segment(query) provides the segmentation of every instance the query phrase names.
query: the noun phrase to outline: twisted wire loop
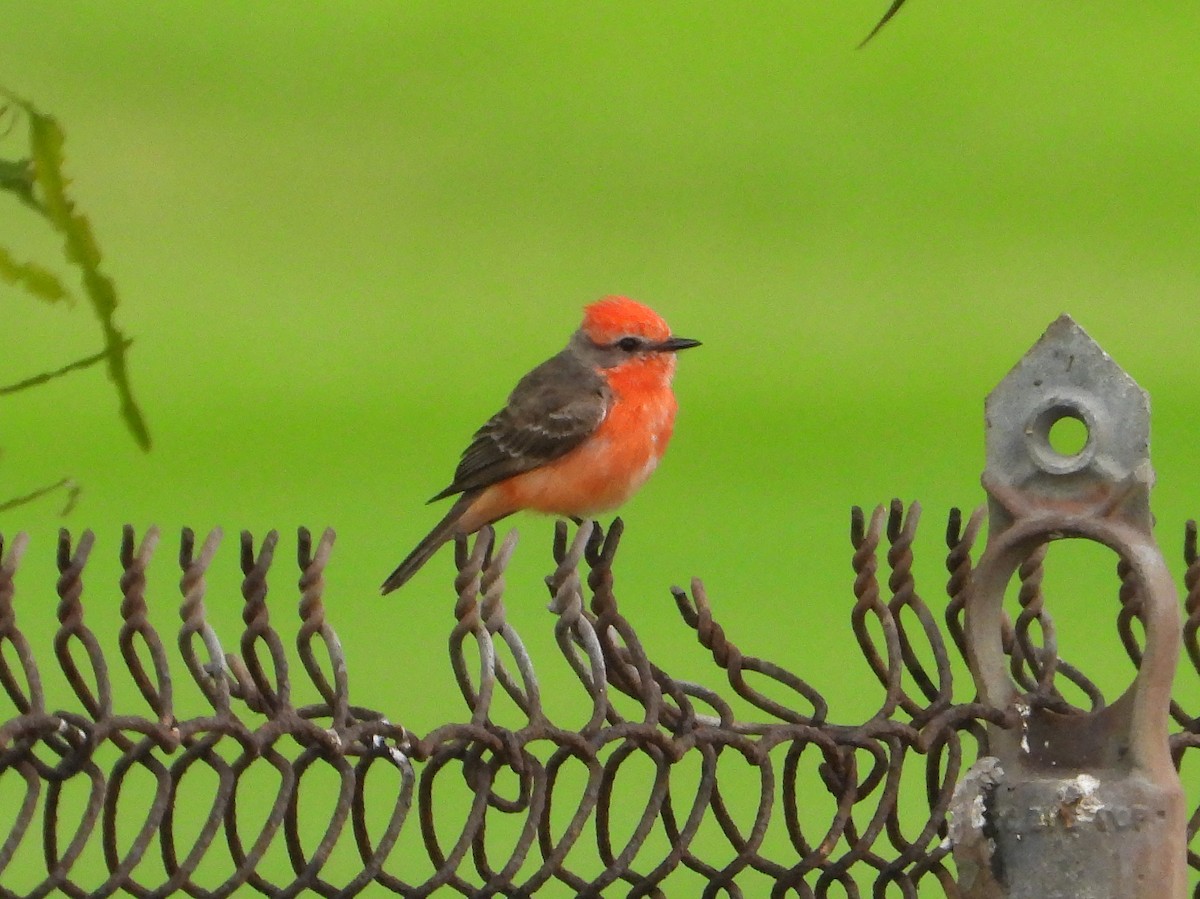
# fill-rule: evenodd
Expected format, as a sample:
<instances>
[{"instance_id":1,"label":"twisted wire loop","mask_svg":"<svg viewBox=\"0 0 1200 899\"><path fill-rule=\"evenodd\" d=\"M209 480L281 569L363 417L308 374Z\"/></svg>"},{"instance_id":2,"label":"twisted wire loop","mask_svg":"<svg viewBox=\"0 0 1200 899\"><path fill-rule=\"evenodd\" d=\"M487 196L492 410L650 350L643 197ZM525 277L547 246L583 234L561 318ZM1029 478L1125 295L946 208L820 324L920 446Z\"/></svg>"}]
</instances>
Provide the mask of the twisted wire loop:
<instances>
[{"instance_id":1,"label":"twisted wire loop","mask_svg":"<svg viewBox=\"0 0 1200 899\"><path fill-rule=\"evenodd\" d=\"M1181 677L1186 678L1191 671L1200 672L1200 641L1197 636L1200 631L1200 553L1197 548L1197 524L1194 519L1186 522L1183 555L1187 566L1184 578L1186 594L1184 605L1185 617L1182 630L1184 654L1192 666L1180 665ZM1181 730L1171 736L1172 755L1177 768L1181 767L1186 751L1200 749L1200 710L1188 710L1178 699L1171 702L1171 714L1174 721L1181 726ZM1200 870L1200 854L1191 846L1200 828L1200 803L1189 817L1187 832L1189 866L1193 871ZM1121 636L1135 664L1140 662L1141 654L1131 652L1131 643Z\"/></svg>"},{"instance_id":2,"label":"twisted wire loop","mask_svg":"<svg viewBox=\"0 0 1200 899\"><path fill-rule=\"evenodd\" d=\"M85 615L84 576L96 539L60 534L54 660L73 696L72 709L50 710L35 654L16 621L17 574L28 540L0 541L0 683L9 709L0 719L0 786L11 799L0 811L0 896L225 896L245 887L265 896L351 896L379 888L404 896L665 895L802 897L958 894L946 822L955 786L975 759L988 753L986 724L1014 725L962 683L964 599L985 514L952 512L945 533L946 601L940 610L918 587L913 564L921 507L894 502L870 511L852 510L850 628L881 697L862 723L844 723L813 683L734 644L701 580L670 590L676 612L726 686L705 685L676 677L656 662L622 607L614 562L623 534L622 521L557 526L547 587L555 644L567 668L554 686L569 695L573 723L556 722L546 706L532 656L507 615L505 572L516 546L515 531L500 540L491 528L456 543L455 603L447 653L466 713L421 737L351 700L347 655L325 611L326 576L335 534L298 533L298 626L291 650L267 598L280 536L239 538L243 629L228 652L206 616L207 577L223 538L182 533L178 644L185 680L151 620L157 599L146 579L161 538L157 530L122 532L118 650L133 691L115 690L117 675ZM1104 699L1084 674L1061 659L1042 593L1043 548L1017 571L1018 594L1003 642L1015 681L1042 704L1070 711L1055 679L1063 676L1097 709ZM1200 559L1195 522L1185 533L1186 656L1200 672ZM1141 662L1140 599L1128 565L1119 562L1117 631L1134 666ZM1200 717L1177 698L1171 746L1178 765L1200 744ZM1189 839L1200 826L1199 809L1189 824Z\"/></svg>"}]
</instances>

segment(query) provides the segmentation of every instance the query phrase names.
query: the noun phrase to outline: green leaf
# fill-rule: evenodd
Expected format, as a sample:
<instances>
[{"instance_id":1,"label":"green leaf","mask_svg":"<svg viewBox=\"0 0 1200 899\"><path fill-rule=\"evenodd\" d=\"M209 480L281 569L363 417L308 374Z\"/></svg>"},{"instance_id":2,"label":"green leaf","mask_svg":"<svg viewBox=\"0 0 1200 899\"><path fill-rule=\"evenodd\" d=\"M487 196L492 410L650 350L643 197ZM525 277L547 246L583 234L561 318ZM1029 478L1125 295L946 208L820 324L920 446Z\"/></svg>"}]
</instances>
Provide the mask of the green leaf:
<instances>
[{"instance_id":1,"label":"green leaf","mask_svg":"<svg viewBox=\"0 0 1200 899\"><path fill-rule=\"evenodd\" d=\"M57 302L67 297L68 293L61 281L51 272L33 262L22 263L15 260L9 251L0 246L0 279L24 289L35 296L48 302Z\"/></svg>"},{"instance_id":2,"label":"green leaf","mask_svg":"<svg viewBox=\"0 0 1200 899\"><path fill-rule=\"evenodd\" d=\"M26 159L13 161L0 159L0 189L9 191L16 194L26 205L37 208L37 204L33 194L34 182L33 172L30 160Z\"/></svg>"}]
</instances>

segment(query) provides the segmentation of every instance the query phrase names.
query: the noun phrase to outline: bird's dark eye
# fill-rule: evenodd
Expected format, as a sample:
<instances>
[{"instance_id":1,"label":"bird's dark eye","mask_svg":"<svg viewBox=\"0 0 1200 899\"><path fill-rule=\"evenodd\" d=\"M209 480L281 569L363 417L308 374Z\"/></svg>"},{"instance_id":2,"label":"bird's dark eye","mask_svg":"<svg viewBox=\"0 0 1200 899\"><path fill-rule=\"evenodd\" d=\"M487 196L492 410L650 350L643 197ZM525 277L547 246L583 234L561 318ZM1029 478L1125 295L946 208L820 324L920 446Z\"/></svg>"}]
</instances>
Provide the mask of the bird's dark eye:
<instances>
[{"instance_id":1,"label":"bird's dark eye","mask_svg":"<svg viewBox=\"0 0 1200 899\"><path fill-rule=\"evenodd\" d=\"M616 346L620 349L627 352L632 352L639 349L642 345L642 341L638 337L627 336L617 341Z\"/></svg>"}]
</instances>

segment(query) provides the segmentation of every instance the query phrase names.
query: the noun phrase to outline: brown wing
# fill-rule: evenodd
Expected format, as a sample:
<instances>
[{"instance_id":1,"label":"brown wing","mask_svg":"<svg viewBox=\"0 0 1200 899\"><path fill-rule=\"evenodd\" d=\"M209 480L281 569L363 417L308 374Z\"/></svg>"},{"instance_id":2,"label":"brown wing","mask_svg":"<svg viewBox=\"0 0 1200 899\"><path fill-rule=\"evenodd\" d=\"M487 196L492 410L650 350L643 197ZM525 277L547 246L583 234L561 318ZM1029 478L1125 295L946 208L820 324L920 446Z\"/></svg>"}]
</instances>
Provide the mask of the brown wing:
<instances>
[{"instance_id":1,"label":"brown wing","mask_svg":"<svg viewBox=\"0 0 1200 899\"><path fill-rule=\"evenodd\" d=\"M431 502L465 491L483 488L504 479L545 464L563 455L577 446L600 425L607 413L611 395L603 379L571 353L565 350L523 376L511 394L505 407L480 428L463 454L451 485L432 498Z\"/></svg>"}]
</instances>

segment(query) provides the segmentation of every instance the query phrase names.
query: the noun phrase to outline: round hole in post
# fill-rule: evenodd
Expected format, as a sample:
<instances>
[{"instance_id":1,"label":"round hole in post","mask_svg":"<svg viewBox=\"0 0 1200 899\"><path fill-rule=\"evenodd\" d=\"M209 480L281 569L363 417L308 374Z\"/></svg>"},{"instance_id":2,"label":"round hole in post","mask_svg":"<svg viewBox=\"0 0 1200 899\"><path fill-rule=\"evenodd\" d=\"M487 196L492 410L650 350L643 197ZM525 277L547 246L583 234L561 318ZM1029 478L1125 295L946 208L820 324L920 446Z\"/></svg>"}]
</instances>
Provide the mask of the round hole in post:
<instances>
[{"instance_id":1,"label":"round hole in post","mask_svg":"<svg viewBox=\"0 0 1200 899\"><path fill-rule=\"evenodd\" d=\"M1063 456L1076 456L1086 447L1089 437L1089 433L1086 425L1082 420L1071 415L1065 415L1053 423L1050 427L1048 441L1052 449Z\"/></svg>"},{"instance_id":2,"label":"round hole in post","mask_svg":"<svg viewBox=\"0 0 1200 899\"><path fill-rule=\"evenodd\" d=\"M1096 447L1096 427L1095 418L1084 404L1072 398L1055 397L1040 406L1030 417L1025 429L1026 443L1035 462L1042 470L1052 474L1069 474L1083 470L1092 462Z\"/></svg>"}]
</instances>

